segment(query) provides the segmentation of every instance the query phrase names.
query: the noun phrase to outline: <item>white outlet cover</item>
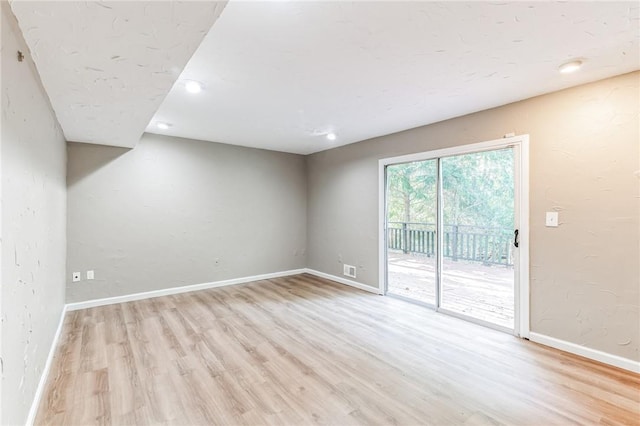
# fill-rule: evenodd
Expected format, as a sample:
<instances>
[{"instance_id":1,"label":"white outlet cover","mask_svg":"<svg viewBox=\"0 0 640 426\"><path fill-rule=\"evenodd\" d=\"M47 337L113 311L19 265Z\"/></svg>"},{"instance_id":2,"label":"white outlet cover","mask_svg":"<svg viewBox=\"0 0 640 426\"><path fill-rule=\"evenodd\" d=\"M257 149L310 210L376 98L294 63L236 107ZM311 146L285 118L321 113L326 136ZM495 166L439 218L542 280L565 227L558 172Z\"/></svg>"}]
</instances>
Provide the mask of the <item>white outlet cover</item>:
<instances>
[{"instance_id":1,"label":"white outlet cover","mask_svg":"<svg viewBox=\"0 0 640 426\"><path fill-rule=\"evenodd\" d=\"M87 280L93 280L95 277L94 271L92 270L88 271L87 270L86 276Z\"/></svg>"},{"instance_id":2,"label":"white outlet cover","mask_svg":"<svg viewBox=\"0 0 640 426\"><path fill-rule=\"evenodd\" d=\"M559 217L558 212L546 212L546 221L545 225L548 227L557 227L559 222Z\"/></svg>"},{"instance_id":3,"label":"white outlet cover","mask_svg":"<svg viewBox=\"0 0 640 426\"><path fill-rule=\"evenodd\" d=\"M81 273L79 272L73 272L72 277L72 281L75 282L79 282L81 279Z\"/></svg>"}]
</instances>

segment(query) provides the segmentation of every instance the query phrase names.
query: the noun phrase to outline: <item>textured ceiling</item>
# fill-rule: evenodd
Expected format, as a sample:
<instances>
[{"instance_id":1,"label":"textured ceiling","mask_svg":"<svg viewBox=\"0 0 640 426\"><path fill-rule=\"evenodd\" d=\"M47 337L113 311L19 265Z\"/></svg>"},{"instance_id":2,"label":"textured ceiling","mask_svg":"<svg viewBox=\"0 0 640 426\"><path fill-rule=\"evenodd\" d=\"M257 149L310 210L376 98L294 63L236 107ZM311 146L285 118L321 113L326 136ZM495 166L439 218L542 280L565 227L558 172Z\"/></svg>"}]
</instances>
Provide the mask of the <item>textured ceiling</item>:
<instances>
[{"instance_id":1,"label":"textured ceiling","mask_svg":"<svg viewBox=\"0 0 640 426\"><path fill-rule=\"evenodd\" d=\"M132 147L144 131L305 154L408 129L592 81L640 69L640 27L638 2L361 2L325 1L229 2L193 1L15 1L11 3L67 140ZM558 65L574 59L586 60L582 69L571 75L558 74ZM185 92L184 80L189 79L204 82L204 91L195 95ZM172 124L166 131L157 128L158 121ZM331 132L338 134L333 142L324 137Z\"/></svg>"},{"instance_id":2,"label":"textured ceiling","mask_svg":"<svg viewBox=\"0 0 640 426\"><path fill-rule=\"evenodd\" d=\"M197 95L187 94L181 82L177 82L146 129L150 132L306 154L426 124L639 69L639 39L638 2L342 2L231 2L187 65L181 78L202 81L206 89ZM559 74L558 65L573 59L586 59L584 67L575 74ZM173 124L163 132L154 125L159 121ZM331 143L324 136L334 131L338 138Z\"/></svg>"},{"instance_id":3,"label":"textured ceiling","mask_svg":"<svg viewBox=\"0 0 640 426\"><path fill-rule=\"evenodd\" d=\"M10 6L17 18L53 107L67 140L128 147L134 146L189 59L222 11L227 2L109 1L13 1Z\"/></svg>"}]
</instances>

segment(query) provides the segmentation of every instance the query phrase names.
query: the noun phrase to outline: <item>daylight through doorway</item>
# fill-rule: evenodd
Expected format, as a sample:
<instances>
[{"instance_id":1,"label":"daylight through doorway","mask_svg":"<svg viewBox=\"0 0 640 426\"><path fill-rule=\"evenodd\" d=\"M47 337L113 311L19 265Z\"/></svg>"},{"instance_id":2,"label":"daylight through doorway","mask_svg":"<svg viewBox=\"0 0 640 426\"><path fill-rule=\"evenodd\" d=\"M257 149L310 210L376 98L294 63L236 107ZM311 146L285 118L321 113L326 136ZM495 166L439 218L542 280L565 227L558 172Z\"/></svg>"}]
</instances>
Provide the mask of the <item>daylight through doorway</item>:
<instances>
[{"instance_id":1,"label":"daylight through doorway","mask_svg":"<svg viewBox=\"0 0 640 426\"><path fill-rule=\"evenodd\" d=\"M441 311L468 318L513 331L515 318L514 223L515 209L514 148L500 149L390 165L386 169L386 207L387 293L429 305Z\"/></svg>"}]
</instances>

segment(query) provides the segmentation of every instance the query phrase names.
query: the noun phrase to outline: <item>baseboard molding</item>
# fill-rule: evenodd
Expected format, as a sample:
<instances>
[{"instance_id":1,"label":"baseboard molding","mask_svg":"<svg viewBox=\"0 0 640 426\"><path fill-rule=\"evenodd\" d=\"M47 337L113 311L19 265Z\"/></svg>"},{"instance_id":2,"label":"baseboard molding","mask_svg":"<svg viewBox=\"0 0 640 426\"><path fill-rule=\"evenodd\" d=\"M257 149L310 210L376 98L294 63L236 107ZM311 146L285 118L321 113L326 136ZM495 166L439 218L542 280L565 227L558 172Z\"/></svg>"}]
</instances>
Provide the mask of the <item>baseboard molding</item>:
<instances>
[{"instance_id":1,"label":"baseboard molding","mask_svg":"<svg viewBox=\"0 0 640 426\"><path fill-rule=\"evenodd\" d=\"M381 294L378 288L370 286L354 281L322 272L316 270L310 269L305 269L306 273L337 282L343 284L363 290L369 292L377 294Z\"/></svg>"},{"instance_id":2,"label":"baseboard molding","mask_svg":"<svg viewBox=\"0 0 640 426\"><path fill-rule=\"evenodd\" d=\"M159 297L169 295L184 293L251 282L306 273L330 280L376 294L380 294L378 288L370 286L354 281L315 270L307 268L290 270L272 273L237 278L212 282L170 288L99 299L70 303L65 306L66 311L72 311L89 308Z\"/></svg>"},{"instance_id":3,"label":"baseboard molding","mask_svg":"<svg viewBox=\"0 0 640 426\"><path fill-rule=\"evenodd\" d=\"M106 298L91 300L80 302L66 304L66 310L70 311L133 301L190 292L233 285L274 278L300 274L306 272L306 269L298 269L265 274L211 282L150 291Z\"/></svg>"},{"instance_id":4,"label":"baseboard molding","mask_svg":"<svg viewBox=\"0 0 640 426\"><path fill-rule=\"evenodd\" d=\"M529 340L547 346L597 361L636 373L640 373L640 362L635 361L615 355L583 346L537 333L529 331L528 336ZM305 269L306 273L330 280L376 294L381 294L378 288L366 285L347 279L311 269Z\"/></svg>"},{"instance_id":5,"label":"baseboard molding","mask_svg":"<svg viewBox=\"0 0 640 426\"><path fill-rule=\"evenodd\" d=\"M625 358L598 350L537 333L531 331L529 338L532 341L547 346L597 361L636 373L640 373L640 362Z\"/></svg>"},{"instance_id":6,"label":"baseboard molding","mask_svg":"<svg viewBox=\"0 0 640 426\"><path fill-rule=\"evenodd\" d=\"M62 310L57 329L50 347L48 355L31 405L26 423L26 426L33 426L37 413L47 382L58 344L59 339L62 333L64 321L66 314L67 308L65 304Z\"/></svg>"},{"instance_id":7,"label":"baseboard molding","mask_svg":"<svg viewBox=\"0 0 640 426\"><path fill-rule=\"evenodd\" d=\"M170 295L251 282L306 273L333 281L375 294L381 294L378 288L370 286L354 281L308 268L298 269L238 278L207 283L178 287L120 296L66 304L61 313L59 323L50 348L47 358L26 422L27 426L33 425L43 395L60 337L62 333L64 320L67 312L87 308ZM528 338L534 342L551 347L633 372L640 373L640 362L635 361L580 345L537 333L531 332Z\"/></svg>"}]
</instances>

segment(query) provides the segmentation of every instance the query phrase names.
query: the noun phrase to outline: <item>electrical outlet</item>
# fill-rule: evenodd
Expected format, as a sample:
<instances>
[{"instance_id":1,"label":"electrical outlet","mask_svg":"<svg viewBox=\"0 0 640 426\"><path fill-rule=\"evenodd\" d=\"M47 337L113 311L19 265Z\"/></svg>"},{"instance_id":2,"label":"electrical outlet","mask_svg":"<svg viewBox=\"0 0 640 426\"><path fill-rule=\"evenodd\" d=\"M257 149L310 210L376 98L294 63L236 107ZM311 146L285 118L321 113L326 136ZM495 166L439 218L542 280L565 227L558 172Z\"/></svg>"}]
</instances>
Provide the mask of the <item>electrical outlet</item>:
<instances>
[{"instance_id":1,"label":"electrical outlet","mask_svg":"<svg viewBox=\"0 0 640 426\"><path fill-rule=\"evenodd\" d=\"M93 280L95 279L95 275L93 270L89 270L88 272L87 270L86 276L87 280Z\"/></svg>"},{"instance_id":2,"label":"electrical outlet","mask_svg":"<svg viewBox=\"0 0 640 426\"><path fill-rule=\"evenodd\" d=\"M345 264L343 266L343 273L344 275L352 278L356 278L356 267L351 265Z\"/></svg>"},{"instance_id":3,"label":"electrical outlet","mask_svg":"<svg viewBox=\"0 0 640 426\"><path fill-rule=\"evenodd\" d=\"M73 272L72 275L72 281L75 282L79 282L81 279L81 272Z\"/></svg>"}]
</instances>

